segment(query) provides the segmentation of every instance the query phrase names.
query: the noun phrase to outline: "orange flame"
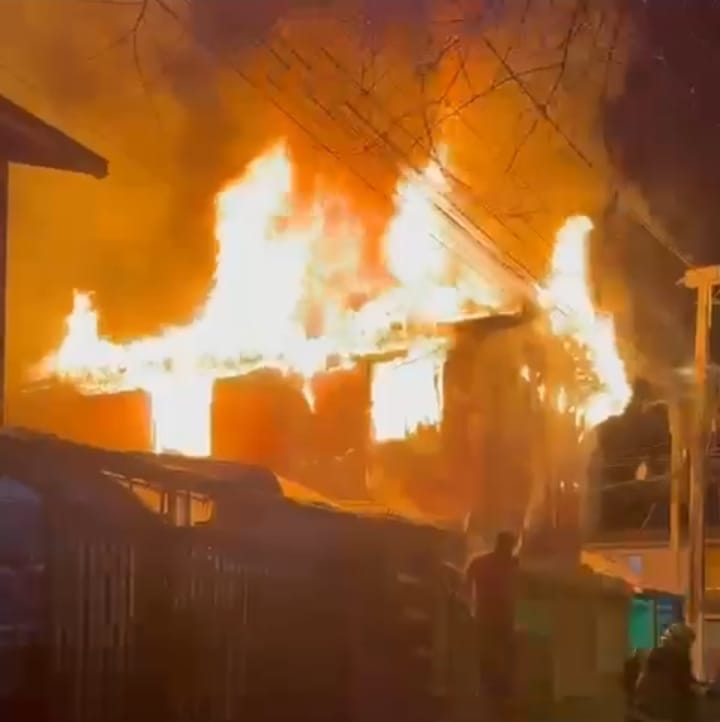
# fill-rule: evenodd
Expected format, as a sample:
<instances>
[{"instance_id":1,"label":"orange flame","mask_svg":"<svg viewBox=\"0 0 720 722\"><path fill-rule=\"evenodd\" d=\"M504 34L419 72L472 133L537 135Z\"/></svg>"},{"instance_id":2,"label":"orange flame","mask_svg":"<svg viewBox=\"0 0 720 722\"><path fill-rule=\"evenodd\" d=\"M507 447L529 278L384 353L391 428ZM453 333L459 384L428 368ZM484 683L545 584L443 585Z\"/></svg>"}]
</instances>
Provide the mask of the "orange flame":
<instances>
[{"instance_id":1,"label":"orange flame","mask_svg":"<svg viewBox=\"0 0 720 722\"><path fill-rule=\"evenodd\" d=\"M424 426L439 426L443 415L442 373L449 341L438 325L507 309L513 304L499 271L487 267L485 280L479 280L447 245L451 230L433 198L449 191L439 165L432 161L422 173L406 172L399 182L395 199L396 211L382 239L385 281L370 283L361 263L364 234L362 224L345 212L342 198L316 198L309 212L299 211L288 150L281 142L250 164L242 177L217 194L217 264L207 299L189 325L168 327L157 335L121 344L102 337L90 296L76 291L64 341L42 364L41 375L54 375L75 383L85 394L140 389L150 396L155 450L207 456L211 451L210 412L214 380L248 373L262 366L297 376L312 407L311 378L321 372L349 366L361 358L389 352L396 358L374 365L371 385L373 434L376 443L405 437ZM591 367L596 384L585 404L575 408L577 419L589 427L625 409L631 395L624 367L618 354L613 323L595 312L589 290L586 244L593 224L585 217L573 217L558 232L552 272L539 297L549 316L552 331L578 352L578 365ZM556 389L558 410L567 409L567 392ZM548 390L541 384L536 390L542 399ZM527 367L521 375L531 381ZM366 298L360 306L351 299Z\"/></svg>"},{"instance_id":2,"label":"orange flame","mask_svg":"<svg viewBox=\"0 0 720 722\"><path fill-rule=\"evenodd\" d=\"M445 220L432 201L433 194L447 191L440 166L431 162L422 174L406 172L397 188L395 213L382 240L387 279L373 289L361 269L361 250L365 240L361 224L344 214L340 223L332 220L328 207L343 208L341 199L316 199L308 214L298 211L291 164L285 144L280 143L249 165L244 175L217 196L217 261L212 288L191 324L166 328L158 335L121 344L102 337L90 296L76 291L65 337L57 351L45 360L41 371L73 382L86 394L141 388L150 394L155 450L197 455L210 454L210 410L213 381L267 367L300 377L306 392L311 386L306 382L319 372L348 366L360 358L384 352L407 354L414 362L407 383L414 391L400 398L381 381L390 374L398 380L404 377L399 365L381 365L373 376L373 426L378 440L393 438L425 424L438 424L442 416L442 395L437 393L437 378L443 364L446 341L437 325L470 316L484 315L510 305L501 284L477 280L442 241L446 235ZM406 406L401 423L383 418L391 412L382 394L389 394ZM350 299L359 296L369 299L358 308ZM428 354L427 364L417 353Z\"/></svg>"},{"instance_id":3,"label":"orange flame","mask_svg":"<svg viewBox=\"0 0 720 722\"><path fill-rule=\"evenodd\" d=\"M416 347L403 358L375 364L372 369L371 393L373 414L373 434L376 441L380 442L405 439L423 427L438 427L443 420L443 370L446 357L444 348L428 348Z\"/></svg>"},{"instance_id":4,"label":"orange flame","mask_svg":"<svg viewBox=\"0 0 720 722\"><path fill-rule=\"evenodd\" d=\"M540 301L547 310L552 331L557 335L572 340L579 357L579 366L589 366L596 385L577 413L583 418L586 427L591 428L611 417L622 413L630 401L632 393L624 364L619 354L614 322L612 318L598 314L594 307L590 291L589 274L588 241L593 225L588 217L575 216L568 219L557 233L550 277L540 295Z\"/></svg>"}]
</instances>

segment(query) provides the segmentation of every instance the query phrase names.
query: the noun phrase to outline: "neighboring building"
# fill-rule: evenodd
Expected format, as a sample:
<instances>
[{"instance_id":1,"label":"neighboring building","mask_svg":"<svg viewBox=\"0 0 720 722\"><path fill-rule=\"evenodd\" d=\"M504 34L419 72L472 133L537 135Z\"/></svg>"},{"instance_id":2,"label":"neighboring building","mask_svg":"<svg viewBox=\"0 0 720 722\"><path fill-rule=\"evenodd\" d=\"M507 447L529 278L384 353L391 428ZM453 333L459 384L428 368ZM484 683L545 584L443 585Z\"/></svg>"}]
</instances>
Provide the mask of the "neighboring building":
<instances>
[{"instance_id":1,"label":"neighboring building","mask_svg":"<svg viewBox=\"0 0 720 722\"><path fill-rule=\"evenodd\" d=\"M643 626L642 618L657 616L658 610L666 616L671 594L683 600L688 590L688 551L685 538L688 498L686 483L681 486L682 547L677 554L670 547L670 428L667 407L651 398L647 391L638 393L633 404L624 416L608 421L600 431L600 449L603 458L597 458L591 490L592 505L597 511L586 533L584 557L597 570L613 567L615 574L626 579L640 590L653 590L654 599L665 596L662 605L639 596L634 606L637 624ZM711 675L720 673L720 445L716 431L720 426L716 423L710 440L708 469L709 474L705 505L707 529L706 566L706 634L705 641L707 668ZM718 394L711 383L710 399ZM710 379L719 379L718 372L714 369ZM663 622L654 623L656 633Z\"/></svg>"},{"instance_id":2,"label":"neighboring building","mask_svg":"<svg viewBox=\"0 0 720 722\"><path fill-rule=\"evenodd\" d=\"M41 584L24 586L26 603L0 607L13 626L36 631L31 655L6 655L27 693L59 722L117 721L130 719L197 720L260 719L277 722L412 718L416 722L469 719L479 715L470 616L457 587L463 581L453 564L462 558L462 535L400 519L377 510L333 507L262 468L211 461L105 451L26 432L0 433L0 502L0 512L17 520L0 539L0 557L18 578L26 568L37 568ZM523 644L527 649L527 702L547 709L579 696L588 703L613 691L625 648L629 591L626 585L579 569L559 572L552 564L523 573Z\"/></svg>"},{"instance_id":3,"label":"neighboring building","mask_svg":"<svg viewBox=\"0 0 720 722\"><path fill-rule=\"evenodd\" d=\"M42 504L38 494L0 471L0 715L5 719L37 719L37 690L46 679L41 668L47 603L46 592L46 566ZM5 425L6 390L5 386L7 277L9 189L9 165L14 163L89 174L99 178L107 175L107 162L75 141L0 95L0 427Z\"/></svg>"},{"instance_id":4,"label":"neighboring building","mask_svg":"<svg viewBox=\"0 0 720 722\"><path fill-rule=\"evenodd\" d=\"M106 177L108 170L107 161L6 98L0 96L0 425L5 424L5 405L6 401L5 378L7 281L7 232L9 201L9 166L13 163L87 174L100 178Z\"/></svg>"},{"instance_id":5,"label":"neighboring building","mask_svg":"<svg viewBox=\"0 0 720 722\"><path fill-rule=\"evenodd\" d=\"M683 598L687 589L687 548L684 544L678 557L671 551L668 531L658 530L637 530L633 532L618 532L611 534L600 535L585 545L585 554L594 569L599 569L604 564L613 565L615 574L634 582L639 590L650 590ZM706 551L706 657L710 673L720 673L720 527L715 526L708 529L708 545Z\"/></svg>"},{"instance_id":6,"label":"neighboring building","mask_svg":"<svg viewBox=\"0 0 720 722\"><path fill-rule=\"evenodd\" d=\"M449 592L439 584L440 559L450 542L447 533L380 514L357 514L286 497L288 486L266 469L209 461L109 452L24 432L0 433L0 515L41 521L40 525L14 523L0 538L0 558L16 579L40 560L41 582L21 599L3 598L0 610L5 627L34 632L33 657L3 648L3 670L14 671L18 681L5 697L14 704L26 693L43 708L19 719L52 719L60 722L141 719L252 719L279 720L395 719L406 709L419 722L438 718L432 707L442 702L438 691L447 670L435 633ZM15 581L2 587L22 590ZM397 635L387 637L387 624Z\"/></svg>"},{"instance_id":7,"label":"neighboring building","mask_svg":"<svg viewBox=\"0 0 720 722\"><path fill-rule=\"evenodd\" d=\"M23 682L25 651L35 648L42 636L45 614L45 596L43 592L46 573L45 548L40 497L30 489L6 477L0 477L0 710L3 701L15 694Z\"/></svg>"}]
</instances>

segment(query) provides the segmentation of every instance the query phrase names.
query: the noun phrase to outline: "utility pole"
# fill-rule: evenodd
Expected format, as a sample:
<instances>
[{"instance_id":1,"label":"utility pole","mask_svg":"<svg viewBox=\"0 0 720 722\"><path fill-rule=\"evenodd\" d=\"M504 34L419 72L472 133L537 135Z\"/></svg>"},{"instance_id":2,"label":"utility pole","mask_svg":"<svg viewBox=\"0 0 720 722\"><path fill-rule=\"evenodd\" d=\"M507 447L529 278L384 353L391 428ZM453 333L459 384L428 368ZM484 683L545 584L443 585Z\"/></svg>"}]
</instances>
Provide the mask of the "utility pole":
<instances>
[{"instance_id":1,"label":"utility pole","mask_svg":"<svg viewBox=\"0 0 720 722\"><path fill-rule=\"evenodd\" d=\"M689 524L688 547L689 554L688 577L687 620L694 627L697 637L694 663L696 676L702 680L705 676L704 608L705 604L705 545L706 441L708 437L708 415L707 390L709 332L712 319L712 298L714 288L720 284L720 266L689 269L685 275L684 280L685 287L696 290L697 298L695 352L695 365L696 387L692 432L689 447L690 473Z\"/></svg>"},{"instance_id":2,"label":"utility pole","mask_svg":"<svg viewBox=\"0 0 720 722\"><path fill-rule=\"evenodd\" d=\"M9 166L8 162L0 158L0 427L5 427L7 415L6 380L6 357L7 351L6 347L7 313L7 267L8 245L7 235L8 225Z\"/></svg>"},{"instance_id":3,"label":"utility pole","mask_svg":"<svg viewBox=\"0 0 720 722\"><path fill-rule=\"evenodd\" d=\"M674 584L676 593L681 593L685 582L684 567L682 557L682 529L683 525L682 512L683 497L687 492L687 452L688 442L687 425L685 421L685 411L686 401L681 390L674 388L668 406L671 434L670 495L670 544L673 567Z\"/></svg>"}]
</instances>

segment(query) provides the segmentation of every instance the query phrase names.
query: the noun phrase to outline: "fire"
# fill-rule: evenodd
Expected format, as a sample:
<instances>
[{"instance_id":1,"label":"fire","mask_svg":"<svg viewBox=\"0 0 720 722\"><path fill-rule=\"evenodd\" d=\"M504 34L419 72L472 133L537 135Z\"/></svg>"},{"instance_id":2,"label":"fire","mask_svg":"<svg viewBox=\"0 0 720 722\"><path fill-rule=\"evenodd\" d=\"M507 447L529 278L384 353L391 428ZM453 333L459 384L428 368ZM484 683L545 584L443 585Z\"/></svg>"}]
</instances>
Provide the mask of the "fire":
<instances>
[{"instance_id":1,"label":"fire","mask_svg":"<svg viewBox=\"0 0 720 722\"><path fill-rule=\"evenodd\" d=\"M372 429L376 443L404 438L421 428L439 426L443 415L442 373L450 340L444 330L449 322L509 310L516 302L489 262L482 279L460 260L446 241L452 234L435 200L449 191L439 165L431 161L421 174L410 170L401 177L395 195L395 211L382 238L383 272L365 267L363 250L368 242L361 222L350 214L343 199L324 196L305 202L297 196L288 148L280 142L250 164L243 175L220 192L216 200L217 263L207 298L188 325L167 327L154 336L121 343L102 336L91 296L76 291L64 341L42 364L41 374L66 378L87 394L143 389L149 396L155 450L201 456L211 454L211 410L214 380L271 367L296 379L312 408L311 378L320 373L347 367L366 357L392 356L371 366ZM586 403L573 409L586 428L624 410L631 392L617 349L613 321L596 313L589 290L587 244L592 225L586 217L571 217L558 233L550 277L538 297L547 311L552 332L579 353L578 366L590 367L596 383ZM563 414L569 406L566 389L555 390L558 410ZM549 391L539 380L537 392L542 400ZM531 373L526 366L520 374L530 383Z\"/></svg>"},{"instance_id":2,"label":"fire","mask_svg":"<svg viewBox=\"0 0 720 722\"><path fill-rule=\"evenodd\" d=\"M443 372L446 355L444 348L424 349L419 346L403 358L375 364L372 369L371 395L373 412L373 436L379 442L405 439L423 427L438 427L442 421L443 409Z\"/></svg>"},{"instance_id":3,"label":"fire","mask_svg":"<svg viewBox=\"0 0 720 722\"><path fill-rule=\"evenodd\" d=\"M309 381L315 374L349 366L364 357L385 353L407 356L407 362L380 364L373 373L373 425L378 441L405 435L420 426L438 424L442 416L442 396L439 385L447 340L438 325L464 318L485 315L510 306L501 284L478 280L444 243L446 222L433 201L433 196L448 190L438 164L431 162L422 173L406 172L396 190L396 211L382 239L384 273L363 266L364 229L348 212L342 199L323 197L302 204L294 188L292 164L285 144L279 143L249 165L243 176L220 192L216 201L217 264L208 297L189 325L167 327L154 336L121 343L102 337L91 296L76 291L64 341L42 364L41 374L63 377L88 394L143 389L150 397L155 451L173 451L191 455L210 454L210 412L214 379L245 374L262 367L275 369L297 378L312 406ZM388 398L404 405L402 413L391 409Z\"/></svg>"},{"instance_id":4,"label":"fire","mask_svg":"<svg viewBox=\"0 0 720 722\"><path fill-rule=\"evenodd\" d=\"M622 413L628 405L632 395L624 364L618 352L617 341L614 323L612 318L598 314L594 307L590 292L588 246L589 235L593 228L592 222L585 216L575 216L568 219L558 232L552 260L552 271L540 298L541 303L547 310L552 331L558 335L572 340L584 357L584 365L589 365L597 386L591 393L579 413L584 417L585 426L591 428L611 417Z\"/></svg>"},{"instance_id":5,"label":"fire","mask_svg":"<svg viewBox=\"0 0 720 722\"><path fill-rule=\"evenodd\" d=\"M211 424L210 413L212 401L213 379L206 377L184 379L173 377L163 384L159 384L148 390L151 402L152 416L153 446L158 451L176 452L191 456L209 456L211 452Z\"/></svg>"}]
</instances>

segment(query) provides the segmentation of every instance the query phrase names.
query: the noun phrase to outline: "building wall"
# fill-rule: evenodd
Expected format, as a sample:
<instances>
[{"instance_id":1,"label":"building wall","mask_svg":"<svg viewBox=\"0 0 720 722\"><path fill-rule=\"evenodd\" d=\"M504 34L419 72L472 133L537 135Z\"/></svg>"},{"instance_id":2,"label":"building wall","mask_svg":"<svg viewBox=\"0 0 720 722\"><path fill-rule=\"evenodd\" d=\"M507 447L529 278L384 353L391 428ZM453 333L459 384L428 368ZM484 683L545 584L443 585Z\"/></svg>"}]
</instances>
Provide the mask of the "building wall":
<instances>
[{"instance_id":1,"label":"building wall","mask_svg":"<svg viewBox=\"0 0 720 722\"><path fill-rule=\"evenodd\" d=\"M679 568L677 573L674 557L668 545L656 546L645 546L637 544L626 544L622 545L588 545L588 550L605 558L628 578L636 579L641 587L665 591L675 594L683 594L687 569L687 561L686 554L682 554L678 564Z\"/></svg>"},{"instance_id":2,"label":"building wall","mask_svg":"<svg viewBox=\"0 0 720 722\"><path fill-rule=\"evenodd\" d=\"M360 367L351 370L333 373L317 378L312 389L312 409L305 397L300 382L276 372L260 371L248 376L216 382L213 397L212 422L212 453L215 458L264 466L287 478L300 482L330 498L353 499L362 498L365 491L365 475L368 428L369 390L366 368Z\"/></svg>"},{"instance_id":3,"label":"building wall","mask_svg":"<svg viewBox=\"0 0 720 722\"><path fill-rule=\"evenodd\" d=\"M473 512L476 529L489 541L502 529L540 528L543 542L552 537L553 548L577 552L579 519L587 472L588 451L580 440L571 398L567 398L565 411L558 409L558 398L571 375L566 354L548 341L543 326L502 316L459 328L445 368L444 386L445 406L442 428L423 431L400 443L371 448L369 422L370 396L367 364L319 378L314 384L312 409L298 380L272 371L259 371L245 377L218 381L214 386L212 416L212 453L215 458L261 465L333 499L377 501L399 512L459 522ZM86 397L69 388L59 387L36 393L17 423L80 442L122 451L152 448L148 398L141 392Z\"/></svg>"},{"instance_id":4,"label":"building wall","mask_svg":"<svg viewBox=\"0 0 720 722\"><path fill-rule=\"evenodd\" d=\"M684 596L687 590L688 555L685 547L677 562L668 544L651 546L630 543L622 545L589 545L592 552L603 556L621 572L625 573L642 587ZM714 677L720 674L720 545L708 546L706 553L706 566L707 606L705 644L707 669L710 676Z\"/></svg>"},{"instance_id":5,"label":"building wall","mask_svg":"<svg viewBox=\"0 0 720 722\"><path fill-rule=\"evenodd\" d=\"M610 563L625 571L629 577L637 579L640 586L661 591L667 591L673 594L683 595L686 591L688 562L687 548L683 547L679 560L676 560L668 544L664 543L650 546L629 542L625 544L587 545L587 549L608 559ZM720 594L720 544L714 543L706 549L706 582L708 593L713 597Z\"/></svg>"},{"instance_id":6,"label":"building wall","mask_svg":"<svg viewBox=\"0 0 720 722\"><path fill-rule=\"evenodd\" d=\"M48 433L72 441L113 450L149 450L152 446L152 434L148 396L142 392L125 392L106 395L86 396L67 386L59 385L27 394L22 405L17 405L11 419L13 425Z\"/></svg>"}]
</instances>

